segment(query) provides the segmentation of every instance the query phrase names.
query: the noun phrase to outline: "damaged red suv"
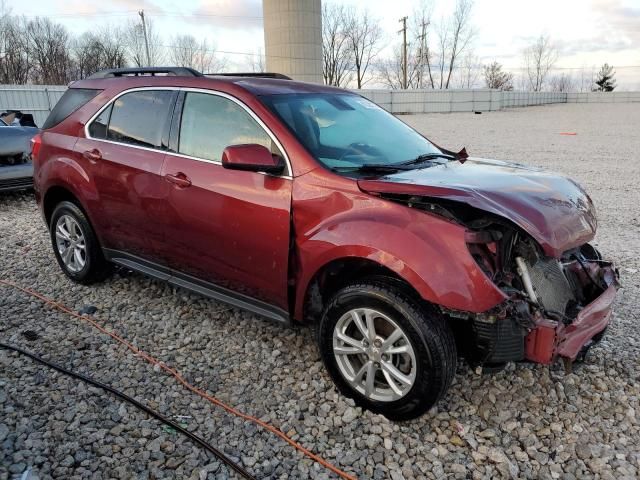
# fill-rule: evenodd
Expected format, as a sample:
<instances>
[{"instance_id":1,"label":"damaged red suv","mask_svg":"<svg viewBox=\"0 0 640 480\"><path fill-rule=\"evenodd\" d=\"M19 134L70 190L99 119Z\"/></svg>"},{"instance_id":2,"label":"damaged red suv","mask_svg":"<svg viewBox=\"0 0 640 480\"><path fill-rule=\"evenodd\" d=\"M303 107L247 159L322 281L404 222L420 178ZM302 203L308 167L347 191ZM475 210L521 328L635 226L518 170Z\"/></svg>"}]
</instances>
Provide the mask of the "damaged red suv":
<instances>
[{"instance_id":1,"label":"damaged red suv","mask_svg":"<svg viewBox=\"0 0 640 480\"><path fill-rule=\"evenodd\" d=\"M596 233L595 211L590 197L571 179L519 164L474 158L442 149L369 100L345 90L292 81L279 75L204 76L187 68L107 70L70 86L33 142L36 196L50 233L55 256L66 276L85 285L104 278L114 263L284 323L301 322L315 325L322 360L339 389L360 405L396 420L416 417L435 404L450 387L459 355L473 365L497 367L513 360L549 364L561 358L570 364L601 338L609 322L617 285L615 268L589 243Z\"/></svg>"}]
</instances>

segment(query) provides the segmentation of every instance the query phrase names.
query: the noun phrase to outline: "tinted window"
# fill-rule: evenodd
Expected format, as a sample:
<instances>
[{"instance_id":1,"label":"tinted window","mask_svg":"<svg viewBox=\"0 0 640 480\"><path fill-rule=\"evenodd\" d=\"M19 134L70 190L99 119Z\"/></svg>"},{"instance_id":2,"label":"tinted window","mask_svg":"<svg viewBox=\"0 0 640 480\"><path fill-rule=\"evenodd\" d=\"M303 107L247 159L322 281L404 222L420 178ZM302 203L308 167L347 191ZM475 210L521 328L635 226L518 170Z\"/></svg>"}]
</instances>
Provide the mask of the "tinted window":
<instances>
[{"instance_id":1,"label":"tinted window","mask_svg":"<svg viewBox=\"0 0 640 480\"><path fill-rule=\"evenodd\" d=\"M145 91L133 92L123 95L114 102L107 133L107 139L115 141L135 145L153 148L160 148L166 143L162 141L166 136L170 116L169 116L176 94L172 91Z\"/></svg>"},{"instance_id":2,"label":"tinted window","mask_svg":"<svg viewBox=\"0 0 640 480\"><path fill-rule=\"evenodd\" d=\"M179 145L179 152L191 156L212 160L220 161L224 150L228 146L242 144L259 144L265 146L275 153L279 153L272 144L272 140L262 127L240 106L234 102L226 98L214 95L189 92L186 96L182 116Z\"/></svg>"},{"instance_id":3,"label":"tinted window","mask_svg":"<svg viewBox=\"0 0 640 480\"><path fill-rule=\"evenodd\" d=\"M98 117L93 121L89 127L89 133L92 138L105 139L110 116L112 109L113 104L110 104L106 109L102 111Z\"/></svg>"},{"instance_id":4,"label":"tinted window","mask_svg":"<svg viewBox=\"0 0 640 480\"><path fill-rule=\"evenodd\" d=\"M69 88L63 95L57 103L47 118L42 128L45 129L51 128L61 122L96 96L102 90L88 89Z\"/></svg>"}]
</instances>

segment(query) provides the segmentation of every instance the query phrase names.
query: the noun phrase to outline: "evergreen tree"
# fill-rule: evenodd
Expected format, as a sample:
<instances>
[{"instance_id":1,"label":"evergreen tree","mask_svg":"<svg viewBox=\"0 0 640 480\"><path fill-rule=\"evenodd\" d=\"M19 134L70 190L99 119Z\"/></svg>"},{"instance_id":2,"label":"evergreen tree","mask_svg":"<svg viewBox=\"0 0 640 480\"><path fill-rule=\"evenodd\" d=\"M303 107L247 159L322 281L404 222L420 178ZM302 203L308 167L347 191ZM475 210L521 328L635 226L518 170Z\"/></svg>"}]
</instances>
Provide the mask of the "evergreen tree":
<instances>
[{"instance_id":1,"label":"evergreen tree","mask_svg":"<svg viewBox=\"0 0 640 480\"><path fill-rule=\"evenodd\" d=\"M597 75L595 82L596 86L592 91L609 92L613 91L616 87L615 72L612 67L605 63L601 68Z\"/></svg>"}]
</instances>

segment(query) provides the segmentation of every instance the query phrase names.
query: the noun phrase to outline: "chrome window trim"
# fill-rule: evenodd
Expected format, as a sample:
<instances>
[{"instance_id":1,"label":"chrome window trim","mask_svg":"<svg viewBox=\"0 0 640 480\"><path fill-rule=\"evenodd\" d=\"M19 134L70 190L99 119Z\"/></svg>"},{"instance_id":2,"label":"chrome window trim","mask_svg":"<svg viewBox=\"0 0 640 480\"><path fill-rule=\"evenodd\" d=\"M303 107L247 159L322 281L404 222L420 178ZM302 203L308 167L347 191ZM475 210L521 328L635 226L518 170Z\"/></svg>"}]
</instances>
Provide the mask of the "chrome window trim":
<instances>
[{"instance_id":1,"label":"chrome window trim","mask_svg":"<svg viewBox=\"0 0 640 480\"><path fill-rule=\"evenodd\" d=\"M176 152L140 146L111 140L96 138L92 137L89 133L89 127L98 116L119 98L125 94L140 91L179 91L199 93L214 95L225 98L235 103L245 110L262 128L276 145L283 154L286 166L286 174L276 175L263 172L256 172L258 173L279 178L292 179L293 172L288 154L278 139L262 120L245 104L234 96L223 92L201 88L183 87L136 87L125 90L119 93L97 111L84 125L84 134L87 139L154 152L159 152L165 154L218 165L222 165L221 161L206 159L187 155Z\"/></svg>"}]
</instances>

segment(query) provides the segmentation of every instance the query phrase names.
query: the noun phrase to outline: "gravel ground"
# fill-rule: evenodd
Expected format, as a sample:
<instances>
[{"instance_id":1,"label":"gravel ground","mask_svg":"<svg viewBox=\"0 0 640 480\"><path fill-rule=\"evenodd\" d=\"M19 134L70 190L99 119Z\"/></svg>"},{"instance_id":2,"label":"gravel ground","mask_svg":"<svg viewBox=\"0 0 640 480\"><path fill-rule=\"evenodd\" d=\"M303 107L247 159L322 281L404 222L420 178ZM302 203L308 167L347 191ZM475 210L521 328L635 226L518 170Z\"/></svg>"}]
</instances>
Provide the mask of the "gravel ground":
<instances>
[{"instance_id":1,"label":"gravel ground","mask_svg":"<svg viewBox=\"0 0 640 480\"><path fill-rule=\"evenodd\" d=\"M337 466L361 478L597 478L636 478L640 473L640 343L637 336L640 305L640 190L636 187L640 181L640 105L601 104L534 107L491 113L411 116L404 119L450 149L465 146L471 154L530 163L572 175L589 190L599 210L600 228L596 244L619 264L625 291L617 303L613 324L603 342L592 350L588 362L566 377L558 366L512 365L496 375L479 375L462 364L450 391L437 407L418 420L398 424L361 410L337 393L321 364L310 329L286 329L261 320L248 313L170 287L124 270L96 287L75 286L62 275L53 257L46 230L30 194L13 194L0 196L0 277L33 288L77 310L88 304L97 307L96 320L178 370L191 382L245 412L263 418ZM33 478L229 478L235 475L199 447L124 402L6 351L0 351L0 480L17 476L30 467ZM302 456L277 437L228 414L188 391L174 380L85 323L50 308L25 294L0 285L0 341L11 342L123 390L222 448L260 478L332 478L328 470ZM22 333L30 329L38 335L29 341ZM562 136L559 132L577 132L576 136Z\"/></svg>"}]
</instances>

